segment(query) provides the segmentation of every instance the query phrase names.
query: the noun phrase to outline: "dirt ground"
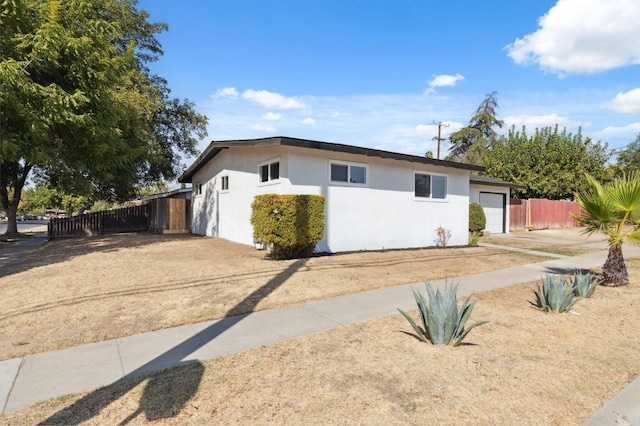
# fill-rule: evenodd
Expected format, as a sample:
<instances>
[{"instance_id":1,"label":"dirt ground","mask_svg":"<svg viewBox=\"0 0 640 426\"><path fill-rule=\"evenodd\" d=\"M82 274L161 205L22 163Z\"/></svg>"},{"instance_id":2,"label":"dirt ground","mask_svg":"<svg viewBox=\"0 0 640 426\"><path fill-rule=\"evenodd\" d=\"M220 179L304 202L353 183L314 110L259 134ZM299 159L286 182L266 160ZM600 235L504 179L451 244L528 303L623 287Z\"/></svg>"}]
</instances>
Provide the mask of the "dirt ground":
<instances>
[{"instance_id":1,"label":"dirt ground","mask_svg":"<svg viewBox=\"0 0 640 426\"><path fill-rule=\"evenodd\" d=\"M108 236L52 241L26 255L19 263L0 269L0 360L195 322L386 286L450 277L545 260L540 257L481 247L365 252L316 257L301 260L275 261L266 259L266 252L224 240L187 235L163 236L148 234L121 234Z\"/></svg>"},{"instance_id":2,"label":"dirt ground","mask_svg":"<svg viewBox=\"0 0 640 426\"><path fill-rule=\"evenodd\" d=\"M44 421L48 424L258 424L398 424L486 425L507 424L558 425L579 424L640 373L640 259L627 259L632 284L621 288L599 287L591 298L578 301L572 313L558 314L543 313L531 307L533 282L476 294L478 301L470 321L487 320L491 322L471 331L464 344L456 348L429 345L411 337L411 327L400 314L290 340L214 360L157 373L147 378L112 385L87 394L54 399L15 413L0 415L0 423L11 425L34 424ZM427 251L429 255L442 258L446 251ZM400 263L409 270L412 262ZM470 253L492 256L479 251Z\"/></svg>"}]
</instances>

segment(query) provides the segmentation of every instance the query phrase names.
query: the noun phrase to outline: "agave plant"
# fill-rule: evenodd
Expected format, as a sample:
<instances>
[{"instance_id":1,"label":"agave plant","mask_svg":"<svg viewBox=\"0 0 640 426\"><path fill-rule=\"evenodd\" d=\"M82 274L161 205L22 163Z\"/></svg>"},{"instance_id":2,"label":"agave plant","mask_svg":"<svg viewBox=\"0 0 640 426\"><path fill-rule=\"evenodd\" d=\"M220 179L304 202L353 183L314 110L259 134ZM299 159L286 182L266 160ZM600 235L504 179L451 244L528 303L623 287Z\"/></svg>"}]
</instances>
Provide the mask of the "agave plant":
<instances>
[{"instance_id":1,"label":"agave plant","mask_svg":"<svg viewBox=\"0 0 640 426\"><path fill-rule=\"evenodd\" d=\"M574 291L575 295L579 297L590 297L594 292L597 287L602 281L596 276L590 273L584 273L581 271L577 271L573 274L572 283L575 289Z\"/></svg>"},{"instance_id":2,"label":"agave plant","mask_svg":"<svg viewBox=\"0 0 640 426\"><path fill-rule=\"evenodd\" d=\"M469 303L470 295L464 302L459 311L457 305L457 291L458 285L451 287L445 282L444 291L435 291L429 282L425 282L428 296L428 302L419 291L412 290L420 313L422 328L405 312L398 309L409 322L420 340L434 344L451 344L455 346L459 346L472 328L486 323L489 321L479 321L466 328L465 326L477 301Z\"/></svg>"},{"instance_id":3,"label":"agave plant","mask_svg":"<svg viewBox=\"0 0 640 426\"><path fill-rule=\"evenodd\" d=\"M542 278L542 287L538 283L537 290L533 290L536 297L536 303L530 302L535 306L544 311L552 311L561 313L570 310L579 299L575 297L575 287L568 278L552 274L548 274L547 276Z\"/></svg>"}]
</instances>

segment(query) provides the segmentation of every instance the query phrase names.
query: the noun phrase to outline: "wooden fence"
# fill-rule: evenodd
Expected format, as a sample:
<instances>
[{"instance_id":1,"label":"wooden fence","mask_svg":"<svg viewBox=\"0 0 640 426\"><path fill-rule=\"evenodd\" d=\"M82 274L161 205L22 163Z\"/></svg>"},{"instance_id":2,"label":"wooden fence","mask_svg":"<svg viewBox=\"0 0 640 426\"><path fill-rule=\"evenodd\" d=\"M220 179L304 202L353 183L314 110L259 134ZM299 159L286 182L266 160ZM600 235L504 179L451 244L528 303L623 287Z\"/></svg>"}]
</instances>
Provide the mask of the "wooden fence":
<instances>
[{"instance_id":1,"label":"wooden fence","mask_svg":"<svg viewBox=\"0 0 640 426\"><path fill-rule=\"evenodd\" d=\"M531 229L560 228L579 226L578 222L571 217L570 213L579 214L581 210L578 204L575 201L539 199L530 199L526 200L510 199L510 231L521 231Z\"/></svg>"},{"instance_id":2,"label":"wooden fence","mask_svg":"<svg viewBox=\"0 0 640 426\"><path fill-rule=\"evenodd\" d=\"M49 221L48 228L48 236L49 240L61 238L66 238L89 235L99 235L111 233L119 233L148 231L150 225L149 218L149 204L84 214L66 218L53 218Z\"/></svg>"}]
</instances>

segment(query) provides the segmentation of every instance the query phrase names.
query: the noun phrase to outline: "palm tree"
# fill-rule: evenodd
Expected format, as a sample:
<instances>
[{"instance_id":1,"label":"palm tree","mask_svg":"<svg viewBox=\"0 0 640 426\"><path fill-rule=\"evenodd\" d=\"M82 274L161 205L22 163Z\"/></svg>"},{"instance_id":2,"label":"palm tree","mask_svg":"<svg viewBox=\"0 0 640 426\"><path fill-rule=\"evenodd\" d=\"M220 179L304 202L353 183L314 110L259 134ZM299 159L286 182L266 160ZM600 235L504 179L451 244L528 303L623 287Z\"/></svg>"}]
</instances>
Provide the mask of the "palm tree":
<instances>
[{"instance_id":1,"label":"palm tree","mask_svg":"<svg viewBox=\"0 0 640 426\"><path fill-rule=\"evenodd\" d=\"M634 245L640 245L640 173L635 172L617 178L613 181L603 186L591 176L587 175L587 188L576 194L576 199L583 211L580 215L571 215L579 222L586 226L585 233L590 235L597 232L604 234L608 237L609 250L607 259L603 267L602 274L603 285L614 286L629 285L629 278L622 251L622 243L626 241Z\"/></svg>"}]
</instances>

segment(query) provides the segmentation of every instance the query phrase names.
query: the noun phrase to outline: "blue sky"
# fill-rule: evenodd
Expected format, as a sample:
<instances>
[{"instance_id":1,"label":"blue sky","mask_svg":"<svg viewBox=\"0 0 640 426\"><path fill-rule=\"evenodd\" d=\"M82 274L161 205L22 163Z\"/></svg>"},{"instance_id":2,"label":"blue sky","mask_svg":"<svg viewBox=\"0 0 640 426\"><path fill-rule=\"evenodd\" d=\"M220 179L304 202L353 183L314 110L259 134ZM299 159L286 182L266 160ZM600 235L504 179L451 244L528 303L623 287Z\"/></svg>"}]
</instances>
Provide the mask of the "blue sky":
<instances>
[{"instance_id":1,"label":"blue sky","mask_svg":"<svg viewBox=\"0 0 640 426\"><path fill-rule=\"evenodd\" d=\"M499 104L498 117L510 125L529 129L557 124L574 132L581 126L583 134L617 149L635 140L640 130L640 0L496 0L490 1L412 0L275 0L271 1L227 0L189 0L178 3L173 0L141 0L138 6L150 13L150 21L168 23L169 31L159 35L165 54L150 69L168 80L173 96L192 100L199 112L209 117L208 136L198 147L202 151L211 140L242 139L275 136L291 136L422 155L427 151L436 152L437 122L444 122L443 137L467 124L477 106L489 92L496 91ZM450 145L443 143L442 157Z\"/></svg>"}]
</instances>

